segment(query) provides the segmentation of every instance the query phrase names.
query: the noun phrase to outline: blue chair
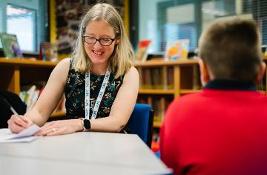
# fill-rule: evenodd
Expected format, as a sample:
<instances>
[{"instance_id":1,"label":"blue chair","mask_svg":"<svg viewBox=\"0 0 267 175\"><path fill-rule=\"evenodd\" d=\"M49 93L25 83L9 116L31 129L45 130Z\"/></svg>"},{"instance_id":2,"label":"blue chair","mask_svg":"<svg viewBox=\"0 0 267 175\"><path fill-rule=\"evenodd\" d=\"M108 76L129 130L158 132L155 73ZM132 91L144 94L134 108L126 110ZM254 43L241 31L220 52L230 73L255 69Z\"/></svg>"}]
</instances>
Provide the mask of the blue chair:
<instances>
[{"instance_id":1,"label":"blue chair","mask_svg":"<svg viewBox=\"0 0 267 175\"><path fill-rule=\"evenodd\" d=\"M146 143L148 147L151 147L152 138L153 122L153 111L151 105L145 104L136 104L129 120L127 126L127 130L128 128L131 134L136 134Z\"/></svg>"}]
</instances>

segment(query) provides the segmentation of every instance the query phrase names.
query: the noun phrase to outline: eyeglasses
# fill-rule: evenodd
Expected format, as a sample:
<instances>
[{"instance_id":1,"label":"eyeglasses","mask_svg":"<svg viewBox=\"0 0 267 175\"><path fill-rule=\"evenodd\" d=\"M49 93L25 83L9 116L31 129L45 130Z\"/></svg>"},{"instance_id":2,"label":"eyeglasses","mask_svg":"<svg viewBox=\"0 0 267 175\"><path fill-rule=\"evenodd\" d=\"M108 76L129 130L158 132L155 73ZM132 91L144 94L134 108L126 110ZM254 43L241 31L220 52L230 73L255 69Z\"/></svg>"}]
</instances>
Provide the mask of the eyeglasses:
<instances>
[{"instance_id":1,"label":"eyeglasses","mask_svg":"<svg viewBox=\"0 0 267 175\"><path fill-rule=\"evenodd\" d=\"M115 39L116 38L100 38L98 39L94 37L88 36L83 36L83 41L87 43L88 44L94 44L98 41L102 46L110 46L113 42Z\"/></svg>"}]
</instances>

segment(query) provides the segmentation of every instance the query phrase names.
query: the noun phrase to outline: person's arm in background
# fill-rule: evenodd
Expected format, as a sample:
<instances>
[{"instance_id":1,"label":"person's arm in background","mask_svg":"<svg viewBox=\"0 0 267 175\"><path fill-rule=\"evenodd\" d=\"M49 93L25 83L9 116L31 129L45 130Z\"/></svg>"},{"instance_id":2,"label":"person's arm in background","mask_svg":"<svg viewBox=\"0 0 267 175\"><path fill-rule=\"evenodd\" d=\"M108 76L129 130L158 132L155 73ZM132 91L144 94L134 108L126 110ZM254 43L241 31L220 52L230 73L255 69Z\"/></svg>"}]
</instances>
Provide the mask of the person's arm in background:
<instances>
[{"instance_id":1,"label":"person's arm in background","mask_svg":"<svg viewBox=\"0 0 267 175\"><path fill-rule=\"evenodd\" d=\"M66 81L69 69L70 63L70 59L65 59L61 61L57 64L57 65L53 70L46 85L41 94L35 105L23 116L16 115L12 115L12 116L8 122L8 124L9 128L12 132L17 133L34 123L40 126L44 125L45 123L48 119L60 100L63 94L64 88Z\"/></svg>"},{"instance_id":2,"label":"person's arm in background","mask_svg":"<svg viewBox=\"0 0 267 175\"><path fill-rule=\"evenodd\" d=\"M91 130L94 131L118 132L120 132L124 127L127 123L133 110L137 98L139 87L139 75L137 70L135 67L131 67L127 73L125 74L123 82L118 92L114 102L111 109L110 116L108 117L91 120Z\"/></svg>"}]
</instances>

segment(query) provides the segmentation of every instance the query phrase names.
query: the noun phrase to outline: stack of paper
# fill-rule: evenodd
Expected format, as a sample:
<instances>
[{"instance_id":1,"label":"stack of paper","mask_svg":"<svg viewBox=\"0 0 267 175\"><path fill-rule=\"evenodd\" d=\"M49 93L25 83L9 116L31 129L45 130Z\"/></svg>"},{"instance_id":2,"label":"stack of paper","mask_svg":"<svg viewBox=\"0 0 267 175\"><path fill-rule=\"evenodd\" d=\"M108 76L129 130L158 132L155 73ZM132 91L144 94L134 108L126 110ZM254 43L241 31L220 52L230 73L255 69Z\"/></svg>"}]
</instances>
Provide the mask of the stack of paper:
<instances>
[{"instance_id":1,"label":"stack of paper","mask_svg":"<svg viewBox=\"0 0 267 175\"><path fill-rule=\"evenodd\" d=\"M9 129L0 129L0 143L9 142L29 142L34 140L38 137L33 135L38 132L40 129L40 127L34 124L29 127L21 131L20 133L16 134L12 133Z\"/></svg>"}]
</instances>

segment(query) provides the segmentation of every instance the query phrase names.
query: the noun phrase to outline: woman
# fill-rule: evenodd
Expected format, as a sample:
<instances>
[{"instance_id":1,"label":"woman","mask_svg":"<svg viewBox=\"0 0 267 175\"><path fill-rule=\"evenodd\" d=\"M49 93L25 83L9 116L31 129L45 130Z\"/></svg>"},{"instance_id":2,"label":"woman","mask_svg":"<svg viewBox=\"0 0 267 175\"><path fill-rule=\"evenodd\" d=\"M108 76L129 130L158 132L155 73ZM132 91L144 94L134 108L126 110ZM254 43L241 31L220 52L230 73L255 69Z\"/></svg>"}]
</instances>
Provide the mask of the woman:
<instances>
[{"instance_id":1,"label":"woman","mask_svg":"<svg viewBox=\"0 0 267 175\"><path fill-rule=\"evenodd\" d=\"M13 115L8 122L9 127L12 132L17 133L34 123L44 127L37 133L42 136L67 134L82 131L93 131L120 132L125 126L132 112L137 97L139 85L139 76L137 71L132 62L134 55L131 45L126 35L122 20L117 11L110 4L100 3L91 8L84 17L81 23L79 34L74 52L73 53L72 59L65 59L59 62L52 72L46 85L35 106L22 117L17 115ZM58 103L64 92L66 99L66 116L70 119L45 123L46 122Z\"/></svg>"}]
</instances>

